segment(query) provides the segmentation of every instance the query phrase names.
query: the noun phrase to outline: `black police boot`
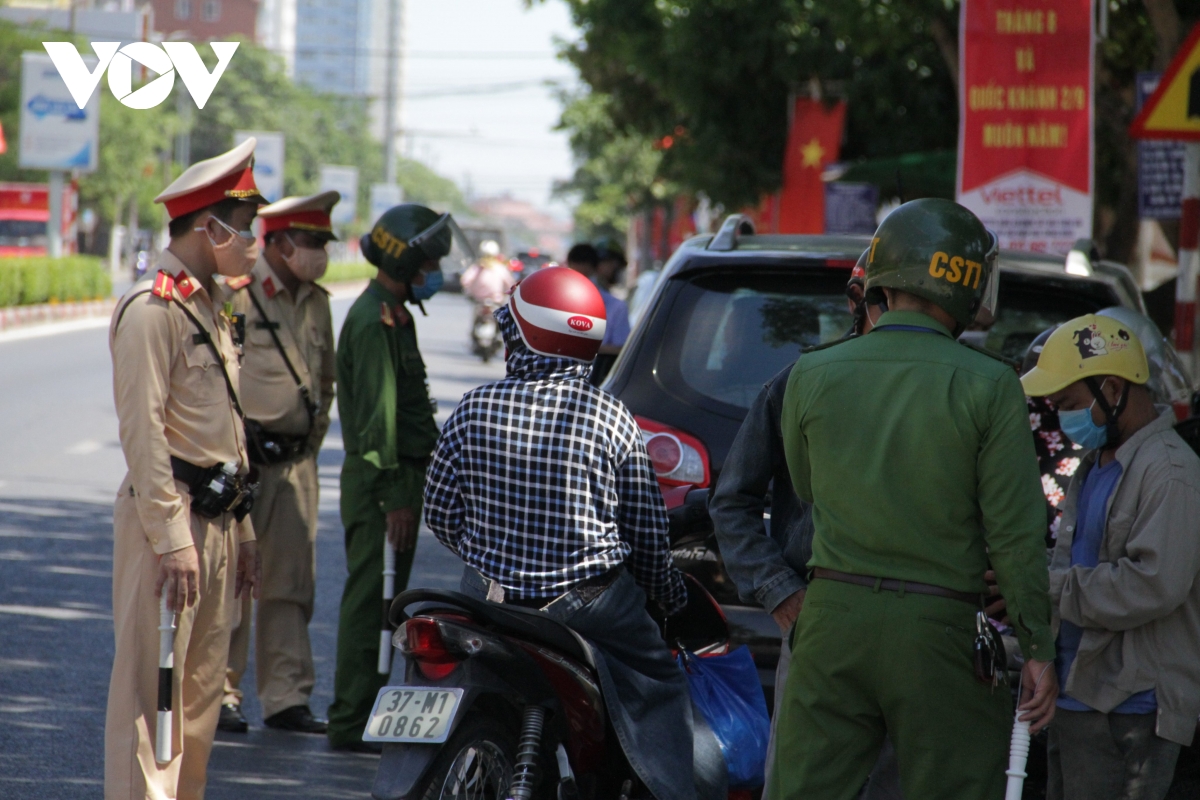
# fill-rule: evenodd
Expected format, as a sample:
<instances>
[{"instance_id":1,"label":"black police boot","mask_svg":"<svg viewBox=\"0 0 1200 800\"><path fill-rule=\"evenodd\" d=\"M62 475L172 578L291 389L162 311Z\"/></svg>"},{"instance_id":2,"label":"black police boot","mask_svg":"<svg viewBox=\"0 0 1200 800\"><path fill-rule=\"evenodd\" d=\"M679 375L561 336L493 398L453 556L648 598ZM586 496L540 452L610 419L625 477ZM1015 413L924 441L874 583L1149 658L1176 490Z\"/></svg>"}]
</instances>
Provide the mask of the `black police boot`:
<instances>
[{"instance_id":1,"label":"black police boot","mask_svg":"<svg viewBox=\"0 0 1200 800\"><path fill-rule=\"evenodd\" d=\"M218 726L218 730L225 732L236 733L246 733L248 730L248 722L242 713L239 705L227 703L221 706Z\"/></svg>"},{"instance_id":2,"label":"black police boot","mask_svg":"<svg viewBox=\"0 0 1200 800\"><path fill-rule=\"evenodd\" d=\"M307 705L297 705L285 709L263 720L266 726L277 729L304 733L319 734L326 734L328 724L326 720L314 716Z\"/></svg>"}]
</instances>

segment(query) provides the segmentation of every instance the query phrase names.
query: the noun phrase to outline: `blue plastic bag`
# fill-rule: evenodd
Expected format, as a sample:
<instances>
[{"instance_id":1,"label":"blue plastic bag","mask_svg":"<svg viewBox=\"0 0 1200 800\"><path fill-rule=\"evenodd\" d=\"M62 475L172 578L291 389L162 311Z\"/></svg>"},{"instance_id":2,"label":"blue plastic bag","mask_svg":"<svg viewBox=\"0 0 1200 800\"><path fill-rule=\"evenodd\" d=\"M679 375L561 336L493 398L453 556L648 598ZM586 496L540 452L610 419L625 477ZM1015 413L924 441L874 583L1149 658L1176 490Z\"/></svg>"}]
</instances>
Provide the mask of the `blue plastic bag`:
<instances>
[{"instance_id":1,"label":"blue plastic bag","mask_svg":"<svg viewBox=\"0 0 1200 800\"><path fill-rule=\"evenodd\" d=\"M685 652L679 656L679 663L686 673L694 705L699 709L718 740L727 766L729 789L753 789L763 785L770 726L768 712L757 669L748 648L743 646L725 655L701 657Z\"/></svg>"}]
</instances>

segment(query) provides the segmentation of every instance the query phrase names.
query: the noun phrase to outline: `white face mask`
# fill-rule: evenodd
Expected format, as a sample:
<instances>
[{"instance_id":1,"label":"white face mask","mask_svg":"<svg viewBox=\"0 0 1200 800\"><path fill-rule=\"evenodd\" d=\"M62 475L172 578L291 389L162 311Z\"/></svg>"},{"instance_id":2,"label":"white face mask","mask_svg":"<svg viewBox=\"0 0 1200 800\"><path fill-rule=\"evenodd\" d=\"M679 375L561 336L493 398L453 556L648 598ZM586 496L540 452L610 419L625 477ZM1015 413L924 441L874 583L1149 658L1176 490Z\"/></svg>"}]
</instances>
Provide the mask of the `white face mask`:
<instances>
[{"instance_id":1,"label":"white face mask","mask_svg":"<svg viewBox=\"0 0 1200 800\"><path fill-rule=\"evenodd\" d=\"M209 239L217 266L217 273L231 279L249 274L258 257L258 245L252 233L248 236L241 234L223 221L215 217L211 218L229 232L231 237L225 242L218 244L208 232L207 227L196 227L195 231L203 231Z\"/></svg>"},{"instance_id":2,"label":"white face mask","mask_svg":"<svg viewBox=\"0 0 1200 800\"><path fill-rule=\"evenodd\" d=\"M316 248L307 248L298 246L289 234L284 234L293 248L291 255L282 255L283 261L296 277L303 282L312 282L318 280L325 274L328 263L328 255L324 247Z\"/></svg>"}]
</instances>

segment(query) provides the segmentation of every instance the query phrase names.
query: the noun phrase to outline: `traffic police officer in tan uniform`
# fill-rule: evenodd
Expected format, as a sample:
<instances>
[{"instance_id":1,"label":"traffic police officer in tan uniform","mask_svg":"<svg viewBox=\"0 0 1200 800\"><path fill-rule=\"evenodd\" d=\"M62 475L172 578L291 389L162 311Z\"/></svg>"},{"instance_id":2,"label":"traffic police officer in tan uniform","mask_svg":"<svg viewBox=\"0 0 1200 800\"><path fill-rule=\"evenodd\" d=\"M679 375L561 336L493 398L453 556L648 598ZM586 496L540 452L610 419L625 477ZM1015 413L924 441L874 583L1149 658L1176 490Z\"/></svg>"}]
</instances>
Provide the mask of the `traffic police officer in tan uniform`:
<instances>
[{"instance_id":1,"label":"traffic police officer in tan uniform","mask_svg":"<svg viewBox=\"0 0 1200 800\"><path fill-rule=\"evenodd\" d=\"M105 799L203 798L207 765L221 704L224 669L238 595L258 589L258 559L252 524L247 514L253 488L246 479L249 466L238 397L238 357L232 311L220 301L214 276L243 276L254 263L256 246L249 228L262 199L253 181L253 137L227 153L191 166L157 198L170 215L170 244L161 256L158 272L133 287L117 306L110 329L114 390L121 444L129 468L115 500L113 597L115 653L108 700L105 739ZM168 761L156 762L160 594L175 613L172 731Z\"/></svg>"},{"instance_id":2,"label":"traffic police officer in tan uniform","mask_svg":"<svg viewBox=\"0 0 1200 800\"><path fill-rule=\"evenodd\" d=\"M334 239L329 212L341 197L335 190L308 197L289 197L259 210L265 247L250 275L225 281L236 313L246 314L246 335L241 375L242 397L249 428L247 439L251 461L258 470L260 489L251 513L262 559L263 581L255 618L256 684L266 726L308 733L325 733L326 722L313 716L308 703L316 680L307 626L313 615L315 584L315 547L318 518L318 478L316 457L330 423L329 412L334 396L335 370L333 329L328 292L314 282L324 274L327 264L326 243ZM251 598L242 596L241 620L232 637L219 729L243 733L248 727L240 708L242 693L238 687L247 665L251 625Z\"/></svg>"}]
</instances>

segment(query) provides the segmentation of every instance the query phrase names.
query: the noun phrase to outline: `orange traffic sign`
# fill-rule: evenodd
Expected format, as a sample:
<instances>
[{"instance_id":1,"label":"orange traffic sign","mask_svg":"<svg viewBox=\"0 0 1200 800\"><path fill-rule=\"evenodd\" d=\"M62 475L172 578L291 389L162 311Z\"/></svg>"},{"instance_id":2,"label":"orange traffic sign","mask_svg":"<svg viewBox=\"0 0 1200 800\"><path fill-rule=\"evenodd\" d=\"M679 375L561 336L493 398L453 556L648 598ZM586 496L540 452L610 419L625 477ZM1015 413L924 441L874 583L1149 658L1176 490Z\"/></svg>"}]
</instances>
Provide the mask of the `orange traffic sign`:
<instances>
[{"instance_id":1,"label":"orange traffic sign","mask_svg":"<svg viewBox=\"0 0 1200 800\"><path fill-rule=\"evenodd\" d=\"M1165 72L1156 90L1147 101L1130 126L1130 134L1132 138L1200 141L1200 23L1197 23Z\"/></svg>"}]
</instances>

